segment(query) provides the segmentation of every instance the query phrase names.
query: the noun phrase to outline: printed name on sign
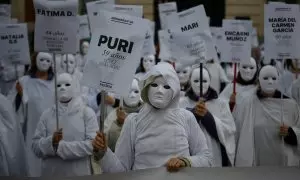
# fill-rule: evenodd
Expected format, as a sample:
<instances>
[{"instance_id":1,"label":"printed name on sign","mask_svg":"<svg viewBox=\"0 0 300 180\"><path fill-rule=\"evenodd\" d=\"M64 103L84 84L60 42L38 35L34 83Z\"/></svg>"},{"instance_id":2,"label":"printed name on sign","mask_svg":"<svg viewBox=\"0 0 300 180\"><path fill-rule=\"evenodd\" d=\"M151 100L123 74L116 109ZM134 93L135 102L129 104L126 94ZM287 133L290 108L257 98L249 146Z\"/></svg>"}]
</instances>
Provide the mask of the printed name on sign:
<instances>
[{"instance_id":1,"label":"printed name on sign","mask_svg":"<svg viewBox=\"0 0 300 180\"><path fill-rule=\"evenodd\" d=\"M277 32L281 33L279 32L294 32L295 22L296 24L296 19L294 18L286 18L282 17L280 18L269 18L268 22L272 23L273 32L275 33Z\"/></svg>"},{"instance_id":2,"label":"printed name on sign","mask_svg":"<svg viewBox=\"0 0 300 180\"><path fill-rule=\"evenodd\" d=\"M183 32L194 29L199 27L198 23L196 22L182 27L181 28L182 33Z\"/></svg>"},{"instance_id":3,"label":"printed name on sign","mask_svg":"<svg viewBox=\"0 0 300 180\"><path fill-rule=\"evenodd\" d=\"M70 11L65 11L55 10L57 11L51 10L53 11L41 9L37 9L37 14L45 16L51 16L49 17L58 16L58 17L65 16L69 16L67 17L71 16L74 16L72 12Z\"/></svg>"},{"instance_id":4,"label":"printed name on sign","mask_svg":"<svg viewBox=\"0 0 300 180\"><path fill-rule=\"evenodd\" d=\"M131 42L124 39L121 39L103 35L101 35L99 39L98 45L100 48L102 44L107 44L107 47L112 50L117 49L115 50L120 51L131 54L134 44L134 42Z\"/></svg>"},{"instance_id":5,"label":"printed name on sign","mask_svg":"<svg viewBox=\"0 0 300 180\"><path fill-rule=\"evenodd\" d=\"M250 33L249 32L245 32L231 31L225 31L225 34L227 41L247 41L247 37L251 36L250 35Z\"/></svg>"}]
</instances>

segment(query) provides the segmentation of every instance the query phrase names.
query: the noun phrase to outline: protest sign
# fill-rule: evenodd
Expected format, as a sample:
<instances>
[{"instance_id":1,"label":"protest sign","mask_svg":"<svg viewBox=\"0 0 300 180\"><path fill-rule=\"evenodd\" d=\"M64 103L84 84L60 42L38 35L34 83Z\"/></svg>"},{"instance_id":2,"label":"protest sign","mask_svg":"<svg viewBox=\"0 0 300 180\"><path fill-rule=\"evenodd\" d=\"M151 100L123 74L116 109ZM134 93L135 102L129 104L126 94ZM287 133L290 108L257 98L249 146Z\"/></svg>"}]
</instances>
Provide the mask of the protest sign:
<instances>
[{"instance_id":1,"label":"protest sign","mask_svg":"<svg viewBox=\"0 0 300 180\"><path fill-rule=\"evenodd\" d=\"M29 51L28 36L27 25L25 24L0 24L0 45L1 49L0 53L1 61L6 63L4 64L30 64L30 56Z\"/></svg>"},{"instance_id":2,"label":"protest sign","mask_svg":"<svg viewBox=\"0 0 300 180\"><path fill-rule=\"evenodd\" d=\"M79 21L77 15L78 8L78 4L77 0L70 0L66 1L60 0L61 1L41 0L34 0L34 4L36 16L35 23L35 27L34 48L36 52L62 53L76 53L77 47L77 39L79 27Z\"/></svg>"},{"instance_id":3,"label":"protest sign","mask_svg":"<svg viewBox=\"0 0 300 180\"><path fill-rule=\"evenodd\" d=\"M11 18L11 5L9 4L0 4L0 23L9 23L9 22Z\"/></svg>"},{"instance_id":4,"label":"protest sign","mask_svg":"<svg viewBox=\"0 0 300 180\"><path fill-rule=\"evenodd\" d=\"M214 44L217 49L216 51L219 53L220 53L222 46L222 40L223 36L222 27L210 27L212 38Z\"/></svg>"},{"instance_id":5,"label":"protest sign","mask_svg":"<svg viewBox=\"0 0 300 180\"><path fill-rule=\"evenodd\" d=\"M170 60L172 59L171 44L171 37L170 39L171 34L166 30L160 30L159 32L158 30L159 44L160 49L159 54L159 59L164 60L162 61L166 60Z\"/></svg>"},{"instance_id":6,"label":"protest sign","mask_svg":"<svg viewBox=\"0 0 300 180\"><path fill-rule=\"evenodd\" d=\"M252 33L252 47L258 47L259 45L258 38L257 29L255 28L253 28Z\"/></svg>"},{"instance_id":7,"label":"protest sign","mask_svg":"<svg viewBox=\"0 0 300 180\"><path fill-rule=\"evenodd\" d=\"M145 19L148 23L147 31L144 44L143 47L143 56L152 55L156 54L156 52L154 42L154 32L153 28L154 26L154 22L153 22L149 20Z\"/></svg>"},{"instance_id":8,"label":"protest sign","mask_svg":"<svg viewBox=\"0 0 300 180\"><path fill-rule=\"evenodd\" d=\"M83 16L78 16L79 20L79 38L82 39L90 38L90 32L88 19L87 15L81 15Z\"/></svg>"},{"instance_id":9,"label":"protest sign","mask_svg":"<svg viewBox=\"0 0 300 180\"><path fill-rule=\"evenodd\" d=\"M115 0L97 0L99 1L90 2L86 3L87 12L90 26L91 33L94 31L92 30L96 28L96 26L99 26L97 22L97 18L99 10L100 9L105 5L110 4L115 4Z\"/></svg>"},{"instance_id":10,"label":"protest sign","mask_svg":"<svg viewBox=\"0 0 300 180\"><path fill-rule=\"evenodd\" d=\"M159 4L158 8L159 10L159 14L161 29L163 29L163 30L168 28L168 24L169 20L166 18L169 16L176 15L177 17L177 6L176 2L168 2L170 3L165 3Z\"/></svg>"},{"instance_id":11,"label":"protest sign","mask_svg":"<svg viewBox=\"0 0 300 180\"><path fill-rule=\"evenodd\" d=\"M90 47L87 56L87 62L84 68L82 81L83 85L100 90L104 90L121 96L126 94L129 90L131 82L134 77L135 71L140 61L142 54L142 49L145 39L148 23L144 19L124 14L105 11L104 10L99 12L99 21L102 26L95 30L92 36Z\"/></svg>"},{"instance_id":12,"label":"protest sign","mask_svg":"<svg viewBox=\"0 0 300 180\"><path fill-rule=\"evenodd\" d=\"M300 58L299 48L300 49L299 37L300 29L299 20L300 22L299 9L299 5L283 4L266 4L264 8L265 8L265 17L264 21L265 25L264 29L265 51L265 59L273 59Z\"/></svg>"},{"instance_id":13,"label":"protest sign","mask_svg":"<svg viewBox=\"0 0 300 180\"><path fill-rule=\"evenodd\" d=\"M230 20L226 19L224 20L223 21L223 32L222 47L221 52L222 56L221 60L224 62L231 62L238 63L244 60L250 60L251 54L252 32L253 28L252 27L252 21L240 20Z\"/></svg>"},{"instance_id":14,"label":"protest sign","mask_svg":"<svg viewBox=\"0 0 300 180\"><path fill-rule=\"evenodd\" d=\"M208 19L206 15L205 10L203 5L200 5L181 12L179 13L178 14L179 23L175 24L174 23L170 29L172 33L172 37L174 34L174 38L175 36L181 34L179 33L188 34L194 36L199 36L205 41L206 47L207 53L206 51L206 56L207 60L214 59L217 57L216 49L215 48L210 30L209 25ZM179 41L175 41L173 42L180 43L180 41ZM185 45L178 45L181 46L187 46Z\"/></svg>"}]
</instances>

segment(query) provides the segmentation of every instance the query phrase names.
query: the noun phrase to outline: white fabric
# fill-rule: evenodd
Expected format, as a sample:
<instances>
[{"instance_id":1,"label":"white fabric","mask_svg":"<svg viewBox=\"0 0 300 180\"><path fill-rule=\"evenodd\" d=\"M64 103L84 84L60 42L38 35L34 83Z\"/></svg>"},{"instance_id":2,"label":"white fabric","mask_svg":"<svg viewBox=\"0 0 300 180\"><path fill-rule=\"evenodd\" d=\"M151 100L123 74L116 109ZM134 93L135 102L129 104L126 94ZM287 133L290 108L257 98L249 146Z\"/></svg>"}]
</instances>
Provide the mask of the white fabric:
<instances>
[{"instance_id":1,"label":"white fabric","mask_svg":"<svg viewBox=\"0 0 300 180\"><path fill-rule=\"evenodd\" d=\"M138 72L140 73L135 74L135 78L139 80L140 82L142 80L146 73L142 72Z\"/></svg>"},{"instance_id":2,"label":"white fabric","mask_svg":"<svg viewBox=\"0 0 300 180\"><path fill-rule=\"evenodd\" d=\"M290 71L286 69L285 69L281 75L280 78L279 83L279 87L280 91L284 93L286 95L290 96L291 94L291 88L293 83L296 79L296 74L295 74Z\"/></svg>"},{"instance_id":3,"label":"white fabric","mask_svg":"<svg viewBox=\"0 0 300 180\"><path fill-rule=\"evenodd\" d=\"M50 107L54 104L54 80L48 81L43 80L36 78L32 78L29 76L23 76L19 81L23 89L23 105L19 109L17 113L21 115L18 116L22 119L19 119L20 123L24 122L24 128L26 129L25 136L25 142L27 150L27 154L29 171L29 176L40 176L41 172L41 160L36 157L31 149L32 139L33 136L40 117L43 112L46 109ZM14 87L9 96L11 100L15 101L14 100L16 96L16 91Z\"/></svg>"},{"instance_id":4,"label":"white fabric","mask_svg":"<svg viewBox=\"0 0 300 180\"><path fill-rule=\"evenodd\" d=\"M43 72L49 71L48 70L51 66L53 62L53 58L51 54L42 52L39 52L36 58L36 65L38 69L39 70Z\"/></svg>"},{"instance_id":5,"label":"white fabric","mask_svg":"<svg viewBox=\"0 0 300 180\"><path fill-rule=\"evenodd\" d=\"M220 88L221 82L228 83L229 83L229 79L228 81L226 74L224 70L219 63L215 63L209 63L205 64L205 65L209 72L211 76L211 84L210 86L219 94L220 92Z\"/></svg>"},{"instance_id":6,"label":"white fabric","mask_svg":"<svg viewBox=\"0 0 300 180\"><path fill-rule=\"evenodd\" d=\"M25 148L23 136L21 132L20 124L16 120L12 105L7 98L0 94L0 176L18 176L23 177L27 175L27 168L25 152Z\"/></svg>"},{"instance_id":7,"label":"white fabric","mask_svg":"<svg viewBox=\"0 0 300 180\"><path fill-rule=\"evenodd\" d=\"M294 81L291 88L291 97L295 99L299 106L300 104L300 79L298 79Z\"/></svg>"},{"instance_id":8,"label":"white fabric","mask_svg":"<svg viewBox=\"0 0 300 180\"><path fill-rule=\"evenodd\" d=\"M0 93L4 94L2 95L7 95L12 88L18 78L23 76L25 72L25 66L23 65L4 65L0 64Z\"/></svg>"},{"instance_id":9,"label":"white fabric","mask_svg":"<svg viewBox=\"0 0 300 180\"><path fill-rule=\"evenodd\" d=\"M76 98L71 100L68 104L63 104L59 103L59 128L62 128L63 138L59 143L56 157L53 149L52 142L53 133L56 131L56 110L55 106L46 110L42 115L38 124L33 140L32 148L37 157L42 158L42 176L76 176L91 175L91 166L90 157L93 153L92 140L96 135L96 131L98 130L98 125L95 113L89 108L85 106L80 98Z\"/></svg>"},{"instance_id":10,"label":"white fabric","mask_svg":"<svg viewBox=\"0 0 300 180\"><path fill-rule=\"evenodd\" d=\"M279 133L280 125L283 123L287 126L291 127L298 130L300 126L299 112L299 108L295 101L291 99L282 99L267 98L260 100L258 98L254 91L251 96L244 98L240 103L236 105L236 109L233 113L234 117L238 123L237 126L239 130L237 138L237 150L235 164L238 167L265 166L298 166L300 158L297 154L297 148L287 145L283 145ZM281 120L281 107L283 110L283 122ZM299 132L296 139L300 139Z\"/></svg>"},{"instance_id":11,"label":"white fabric","mask_svg":"<svg viewBox=\"0 0 300 180\"><path fill-rule=\"evenodd\" d=\"M190 82L193 92L198 96L200 96L200 89L201 85L200 76L200 68L197 68L192 71L192 73ZM209 88L211 82L209 72L205 69L203 69L202 74L202 89L203 95L206 94Z\"/></svg>"},{"instance_id":12,"label":"white fabric","mask_svg":"<svg viewBox=\"0 0 300 180\"><path fill-rule=\"evenodd\" d=\"M211 166L211 153L207 147L206 139L197 122L193 114L183 109L178 108L179 96L180 91L179 80L176 73L171 65L167 63L161 63L153 67L145 77L146 82L143 90L142 91L142 98L146 103L138 114L134 113L131 114L127 117L123 126L121 134L117 143L115 153L112 153L109 148L101 162L102 167L104 172L120 172L132 170L145 169L150 168L163 167L168 160L173 157L180 156L186 157L191 161L192 167L206 167ZM155 109L150 105L148 103L147 93L148 85L152 83L155 78L162 75L165 80L166 80L173 91L174 91L172 100L166 109Z\"/></svg>"},{"instance_id":13,"label":"white fabric","mask_svg":"<svg viewBox=\"0 0 300 180\"><path fill-rule=\"evenodd\" d=\"M236 129L234 120L229 108L228 103L225 102L220 99L215 99L217 100L213 100L206 102L206 106L208 111L213 115L215 122L219 139L221 143L225 146L228 157L232 165L234 164L235 152L236 148L235 137ZM222 165L222 159L220 147L219 143L215 142L217 141L211 137L205 129L206 128L202 127L203 130L208 142L208 147L212 150L213 154L213 162L214 166L221 167ZM196 105L198 103L192 100L187 97L183 97L180 101L180 107L183 108L194 108Z\"/></svg>"},{"instance_id":14,"label":"white fabric","mask_svg":"<svg viewBox=\"0 0 300 180\"><path fill-rule=\"evenodd\" d=\"M276 68L270 65L267 65L262 68L259 74L259 81L261 89L264 93L270 94L274 93L278 86L279 77L278 77L279 75Z\"/></svg>"},{"instance_id":15,"label":"white fabric","mask_svg":"<svg viewBox=\"0 0 300 180\"><path fill-rule=\"evenodd\" d=\"M226 74L229 81L232 82L234 79L234 69L233 65L227 64L225 65L225 69L224 69ZM238 73L238 72L239 71L235 72Z\"/></svg>"},{"instance_id":16,"label":"white fabric","mask_svg":"<svg viewBox=\"0 0 300 180\"><path fill-rule=\"evenodd\" d=\"M241 100L243 96L248 96L246 95L252 94L247 92L249 91L254 91L256 87L256 85L243 85L236 83L236 101L237 101ZM221 96L219 97L228 102L230 101L230 98L233 93L233 88L234 84L232 83L231 83L227 85L220 95Z\"/></svg>"},{"instance_id":17,"label":"white fabric","mask_svg":"<svg viewBox=\"0 0 300 180\"><path fill-rule=\"evenodd\" d=\"M246 81L248 81L252 80L255 75L255 74L257 71L257 67L255 59L254 60L251 56L250 61L242 61L239 66L239 71L242 78L243 79Z\"/></svg>"}]
</instances>

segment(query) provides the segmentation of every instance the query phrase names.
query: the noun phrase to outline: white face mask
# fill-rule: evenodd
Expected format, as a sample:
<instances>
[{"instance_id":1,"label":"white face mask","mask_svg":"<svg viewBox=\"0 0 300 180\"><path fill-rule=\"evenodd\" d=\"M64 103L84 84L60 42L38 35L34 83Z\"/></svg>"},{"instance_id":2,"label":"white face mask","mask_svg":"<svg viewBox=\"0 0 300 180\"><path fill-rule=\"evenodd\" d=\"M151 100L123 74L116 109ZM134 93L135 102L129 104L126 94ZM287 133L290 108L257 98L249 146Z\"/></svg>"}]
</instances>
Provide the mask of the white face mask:
<instances>
[{"instance_id":1,"label":"white face mask","mask_svg":"<svg viewBox=\"0 0 300 180\"><path fill-rule=\"evenodd\" d=\"M36 65L39 71L46 72L48 71L52 64L52 56L50 54L46 53L38 53L36 60Z\"/></svg>"},{"instance_id":2,"label":"white face mask","mask_svg":"<svg viewBox=\"0 0 300 180\"><path fill-rule=\"evenodd\" d=\"M62 68L66 73L73 74L75 70L76 66L76 61L74 56L70 54L66 55L65 54L62 58L61 66ZM68 59L67 57L68 55Z\"/></svg>"},{"instance_id":3,"label":"white face mask","mask_svg":"<svg viewBox=\"0 0 300 180\"><path fill-rule=\"evenodd\" d=\"M89 43L85 41L85 42L82 43L82 48L81 46L82 50L83 55L86 55L88 52L89 46L90 44Z\"/></svg>"},{"instance_id":4,"label":"white face mask","mask_svg":"<svg viewBox=\"0 0 300 180\"><path fill-rule=\"evenodd\" d=\"M141 93L138 85L138 81L135 79L134 79L131 86L130 92L129 92L128 96L124 97L124 101L127 106L132 107L137 106L139 104L141 97Z\"/></svg>"},{"instance_id":5,"label":"white face mask","mask_svg":"<svg viewBox=\"0 0 300 180\"><path fill-rule=\"evenodd\" d=\"M166 108L170 103L172 99L173 95L173 91L171 88L164 79L163 77L158 77L153 81L155 82L151 83L148 91L148 95L149 103L156 108L161 109Z\"/></svg>"},{"instance_id":6,"label":"white face mask","mask_svg":"<svg viewBox=\"0 0 300 180\"><path fill-rule=\"evenodd\" d=\"M63 103L66 102L70 101L73 97L73 81L71 76L69 75L71 74L63 73L62 74L58 76L57 83L57 90L58 100Z\"/></svg>"},{"instance_id":7,"label":"white face mask","mask_svg":"<svg viewBox=\"0 0 300 180\"><path fill-rule=\"evenodd\" d=\"M177 72L178 77L181 84L186 84L188 81L190 77L191 71L191 67L186 67L183 69L178 69Z\"/></svg>"},{"instance_id":8,"label":"white face mask","mask_svg":"<svg viewBox=\"0 0 300 180\"><path fill-rule=\"evenodd\" d=\"M146 72L148 72L151 68L152 67L155 65L155 60L153 58L149 58L145 57L143 60L143 66Z\"/></svg>"},{"instance_id":9,"label":"white face mask","mask_svg":"<svg viewBox=\"0 0 300 180\"><path fill-rule=\"evenodd\" d=\"M278 84L278 80L279 78L277 70L275 67L268 65L269 66L264 66L261 70L259 75L259 79L260 85L262 91L267 94L271 94L274 93L277 88Z\"/></svg>"},{"instance_id":10,"label":"white face mask","mask_svg":"<svg viewBox=\"0 0 300 180\"><path fill-rule=\"evenodd\" d=\"M198 96L200 96L200 68L196 68L198 69L194 69L191 76L191 80L190 81L193 92ZM209 88L210 84L210 79L208 71L205 69L203 69L203 77L202 88L203 94L204 96L207 92Z\"/></svg>"},{"instance_id":11,"label":"white face mask","mask_svg":"<svg viewBox=\"0 0 300 180\"><path fill-rule=\"evenodd\" d=\"M252 58L251 57L250 61L242 61L240 65L239 72L240 70L240 74L243 80L248 81L252 80L254 77L257 70L256 63L256 61Z\"/></svg>"},{"instance_id":12,"label":"white face mask","mask_svg":"<svg viewBox=\"0 0 300 180\"><path fill-rule=\"evenodd\" d=\"M298 60L299 59L294 59L293 62L294 67L297 67L295 68L300 69L300 59Z\"/></svg>"},{"instance_id":13,"label":"white face mask","mask_svg":"<svg viewBox=\"0 0 300 180\"><path fill-rule=\"evenodd\" d=\"M229 81L233 81L234 77L234 69L233 65L227 64L226 65L225 70L227 77Z\"/></svg>"}]
</instances>

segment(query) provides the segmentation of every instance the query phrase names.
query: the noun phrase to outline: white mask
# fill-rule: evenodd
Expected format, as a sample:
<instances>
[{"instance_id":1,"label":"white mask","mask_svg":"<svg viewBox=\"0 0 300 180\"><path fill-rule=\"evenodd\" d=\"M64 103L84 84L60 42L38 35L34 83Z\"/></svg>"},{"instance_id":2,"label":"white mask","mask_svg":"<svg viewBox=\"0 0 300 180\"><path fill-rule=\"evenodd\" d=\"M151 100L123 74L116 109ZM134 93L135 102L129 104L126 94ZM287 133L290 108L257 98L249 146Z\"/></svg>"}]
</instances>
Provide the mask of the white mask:
<instances>
[{"instance_id":1,"label":"white mask","mask_svg":"<svg viewBox=\"0 0 300 180\"><path fill-rule=\"evenodd\" d=\"M46 72L48 71L52 64L53 58L49 53L39 52L41 53L38 53L36 60L36 65L39 71Z\"/></svg>"},{"instance_id":2,"label":"white mask","mask_svg":"<svg viewBox=\"0 0 300 180\"><path fill-rule=\"evenodd\" d=\"M66 73L73 74L75 70L76 66L76 62L75 57L71 54L67 54L69 55L64 55L62 58L61 65L61 67ZM68 56L68 58L66 57Z\"/></svg>"},{"instance_id":3,"label":"white mask","mask_svg":"<svg viewBox=\"0 0 300 180\"><path fill-rule=\"evenodd\" d=\"M67 102L71 100L72 99L74 95L73 86L73 81L71 75L66 73L63 73L59 75L57 79L57 90L58 100L63 103L63 102Z\"/></svg>"},{"instance_id":4,"label":"white mask","mask_svg":"<svg viewBox=\"0 0 300 180\"><path fill-rule=\"evenodd\" d=\"M177 68L177 67L176 65L177 73L178 77L181 84L186 84L189 80L191 72L191 67L187 66L189 67L181 68Z\"/></svg>"},{"instance_id":5,"label":"white mask","mask_svg":"<svg viewBox=\"0 0 300 180\"><path fill-rule=\"evenodd\" d=\"M294 67L297 67L295 68L300 69L300 58L299 60L297 59L293 59L293 63Z\"/></svg>"},{"instance_id":6,"label":"white mask","mask_svg":"<svg viewBox=\"0 0 300 180\"><path fill-rule=\"evenodd\" d=\"M135 78L132 83L130 91L128 95L129 96L124 97L124 102L127 106L132 107L137 106L139 103L141 98L141 94L140 89L138 83L138 82Z\"/></svg>"},{"instance_id":7,"label":"white mask","mask_svg":"<svg viewBox=\"0 0 300 180\"><path fill-rule=\"evenodd\" d=\"M167 83L163 77L157 77L154 81L154 82L150 84L148 92L148 95L149 103L156 108L161 109L166 108L170 103L172 99L173 95L173 91L169 85Z\"/></svg>"},{"instance_id":8,"label":"white mask","mask_svg":"<svg viewBox=\"0 0 300 180\"><path fill-rule=\"evenodd\" d=\"M151 68L152 67L155 65L155 57L153 55L149 55L151 56L145 57L144 56L143 60L142 64L146 72L148 72Z\"/></svg>"},{"instance_id":9,"label":"white mask","mask_svg":"<svg viewBox=\"0 0 300 180\"><path fill-rule=\"evenodd\" d=\"M225 70L227 77L229 80L229 81L233 81L234 77L234 69L232 65L228 64L226 64Z\"/></svg>"},{"instance_id":10,"label":"white mask","mask_svg":"<svg viewBox=\"0 0 300 180\"><path fill-rule=\"evenodd\" d=\"M85 41L82 43L81 49L82 47L82 54L85 55L88 53L89 47L90 46L89 42Z\"/></svg>"},{"instance_id":11,"label":"white mask","mask_svg":"<svg viewBox=\"0 0 300 180\"><path fill-rule=\"evenodd\" d=\"M200 68L197 68L193 70L190 81L193 92L198 96L200 96ZM210 77L208 71L205 69L203 69L203 76L202 88L203 94L204 96L207 92L209 88L210 84Z\"/></svg>"},{"instance_id":12,"label":"white mask","mask_svg":"<svg viewBox=\"0 0 300 180\"><path fill-rule=\"evenodd\" d=\"M248 81L249 81L253 79L257 70L256 61L252 58L251 57L250 61L242 61L239 68L240 74L243 80Z\"/></svg>"},{"instance_id":13,"label":"white mask","mask_svg":"<svg viewBox=\"0 0 300 180\"><path fill-rule=\"evenodd\" d=\"M270 65L267 65L262 68L260 72L259 77L260 86L262 91L267 94L271 94L274 93L277 88L279 79L279 76L276 68Z\"/></svg>"}]
</instances>

